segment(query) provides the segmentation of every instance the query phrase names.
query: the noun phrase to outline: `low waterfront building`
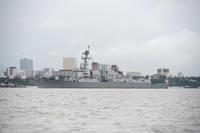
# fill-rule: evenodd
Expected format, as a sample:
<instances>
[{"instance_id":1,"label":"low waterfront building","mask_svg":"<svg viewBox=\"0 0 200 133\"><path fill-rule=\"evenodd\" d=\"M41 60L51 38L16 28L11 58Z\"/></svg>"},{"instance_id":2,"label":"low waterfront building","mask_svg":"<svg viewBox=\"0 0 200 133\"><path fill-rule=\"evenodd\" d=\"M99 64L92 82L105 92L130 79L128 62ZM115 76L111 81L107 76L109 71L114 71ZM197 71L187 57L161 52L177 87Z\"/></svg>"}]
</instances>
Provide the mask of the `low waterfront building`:
<instances>
[{"instance_id":1,"label":"low waterfront building","mask_svg":"<svg viewBox=\"0 0 200 133\"><path fill-rule=\"evenodd\" d=\"M25 71L21 70L19 70L17 74L17 78L18 77L21 79L26 79L27 78L26 73Z\"/></svg>"},{"instance_id":2,"label":"low waterfront building","mask_svg":"<svg viewBox=\"0 0 200 133\"><path fill-rule=\"evenodd\" d=\"M8 77L12 79L16 77L18 72L17 68L15 67L9 67L8 69L7 67L6 73Z\"/></svg>"},{"instance_id":3,"label":"low waterfront building","mask_svg":"<svg viewBox=\"0 0 200 133\"><path fill-rule=\"evenodd\" d=\"M168 77L169 75L169 69L167 68L158 68L157 70L157 74L160 75Z\"/></svg>"},{"instance_id":4,"label":"low waterfront building","mask_svg":"<svg viewBox=\"0 0 200 133\"><path fill-rule=\"evenodd\" d=\"M141 73L139 72L127 72L126 75L126 77L137 78L141 77Z\"/></svg>"},{"instance_id":5,"label":"low waterfront building","mask_svg":"<svg viewBox=\"0 0 200 133\"><path fill-rule=\"evenodd\" d=\"M43 78L49 78L53 76L53 70L54 72L53 68L44 68L42 74L43 72Z\"/></svg>"}]
</instances>

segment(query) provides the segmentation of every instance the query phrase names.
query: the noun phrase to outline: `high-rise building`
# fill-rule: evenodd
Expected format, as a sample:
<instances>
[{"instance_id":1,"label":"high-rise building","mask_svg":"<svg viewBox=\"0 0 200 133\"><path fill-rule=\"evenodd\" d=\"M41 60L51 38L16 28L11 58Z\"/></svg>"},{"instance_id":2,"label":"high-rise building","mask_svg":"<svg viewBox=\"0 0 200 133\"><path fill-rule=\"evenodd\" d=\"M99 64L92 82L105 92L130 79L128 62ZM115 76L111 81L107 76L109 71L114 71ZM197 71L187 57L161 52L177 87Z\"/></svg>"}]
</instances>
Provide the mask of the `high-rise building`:
<instances>
[{"instance_id":1,"label":"high-rise building","mask_svg":"<svg viewBox=\"0 0 200 133\"><path fill-rule=\"evenodd\" d=\"M22 58L24 59L20 59L20 70L33 70L33 60L32 59Z\"/></svg>"},{"instance_id":2,"label":"high-rise building","mask_svg":"<svg viewBox=\"0 0 200 133\"><path fill-rule=\"evenodd\" d=\"M23 70L25 73L26 77L30 78L31 77L33 76L33 60L32 59L22 58L24 59L20 59L20 70Z\"/></svg>"},{"instance_id":3,"label":"high-rise building","mask_svg":"<svg viewBox=\"0 0 200 133\"><path fill-rule=\"evenodd\" d=\"M64 57L63 60L63 70L73 70L77 69L77 63L76 58L72 57Z\"/></svg>"}]
</instances>

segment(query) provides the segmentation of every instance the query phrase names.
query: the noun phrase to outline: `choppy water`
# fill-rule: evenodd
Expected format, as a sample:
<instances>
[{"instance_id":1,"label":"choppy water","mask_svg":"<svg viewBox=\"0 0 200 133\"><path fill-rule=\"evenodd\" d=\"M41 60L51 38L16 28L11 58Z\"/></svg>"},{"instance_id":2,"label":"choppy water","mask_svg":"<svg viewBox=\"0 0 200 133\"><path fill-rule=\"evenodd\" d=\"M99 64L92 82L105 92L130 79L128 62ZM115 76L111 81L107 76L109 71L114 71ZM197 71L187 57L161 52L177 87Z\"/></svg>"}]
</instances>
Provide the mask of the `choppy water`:
<instances>
[{"instance_id":1,"label":"choppy water","mask_svg":"<svg viewBox=\"0 0 200 133\"><path fill-rule=\"evenodd\" d=\"M200 90L196 89L170 89L166 90L164 89L160 90L152 89L149 90L141 89L126 90L120 89L115 90L111 89L92 89L94 90L86 89L80 90L66 89L49 89L27 88L0 88L0 133L36 133L40 132L45 133L118 133L194 133L200 133Z\"/></svg>"}]
</instances>

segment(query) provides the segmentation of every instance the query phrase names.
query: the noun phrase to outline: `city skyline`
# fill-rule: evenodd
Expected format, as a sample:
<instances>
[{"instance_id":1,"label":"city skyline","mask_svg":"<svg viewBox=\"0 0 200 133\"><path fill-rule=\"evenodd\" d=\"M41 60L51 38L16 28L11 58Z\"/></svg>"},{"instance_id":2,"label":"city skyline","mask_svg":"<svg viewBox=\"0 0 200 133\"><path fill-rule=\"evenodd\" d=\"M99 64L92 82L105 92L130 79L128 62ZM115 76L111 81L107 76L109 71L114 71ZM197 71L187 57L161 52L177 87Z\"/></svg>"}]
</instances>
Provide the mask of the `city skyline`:
<instances>
[{"instance_id":1,"label":"city skyline","mask_svg":"<svg viewBox=\"0 0 200 133\"><path fill-rule=\"evenodd\" d=\"M4 71L8 66L15 66L19 68L19 60L22 58L29 58L34 60L34 70L40 70L47 67L51 67L57 69L62 69L62 57L75 57L79 66L81 59L81 53L89 44L91 47L91 54L93 61L105 64L116 64L124 71L137 71L146 74L156 73L156 69L162 67L169 68L172 73L176 74L181 70L185 75L200 76L200 63L198 60L200 57L199 51L200 47L200 31L199 24L200 20L198 12L199 12L200 1L196 0L192 1L185 0L181 1L176 0L160 1L155 0L147 1L143 0L139 2L126 0L122 2L117 0L95 2L90 0L82 1L65 1L61 0L57 1L52 0L48 1L44 0L40 1L28 1L24 0L16 1L10 1L2 0L0 3L0 15L2 19L0 23L0 47L0 71Z\"/></svg>"},{"instance_id":2,"label":"city skyline","mask_svg":"<svg viewBox=\"0 0 200 133\"><path fill-rule=\"evenodd\" d=\"M77 61L75 57L63 57L62 63L62 67L57 69L56 69L52 67L45 67L41 69L34 69L33 66L34 66L33 59L25 58L20 59L19 62L19 69L18 66L10 66L3 71L2 72L3 75L6 76L5 74L8 70L9 69L15 68L16 72L25 72L24 74L29 76L27 77L31 77L34 76L34 73L43 72L47 70L51 70L52 72L61 71L81 71L83 63L82 61L79 65L81 66L78 66ZM120 71L124 76L130 73L133 73L141 76L152 75L156 74L163 75L166 72L169 77L172 76L179 76L177 77L183 76L187 76L189 75L184 75L184 72L180 71L179 71L176 73L171 73L169 68L163 67L159 67L154 69L156 70L150 74L146 74L140 71L126 71L122 70ZM120 67L118 65L114 64L106 64L99 62L88 61L92 63L87 64L89 65L89 70L105 70L110 71L115 70L119 71ZM193 76L195 75L190 75Z\"/></svg>"}]
</instances>

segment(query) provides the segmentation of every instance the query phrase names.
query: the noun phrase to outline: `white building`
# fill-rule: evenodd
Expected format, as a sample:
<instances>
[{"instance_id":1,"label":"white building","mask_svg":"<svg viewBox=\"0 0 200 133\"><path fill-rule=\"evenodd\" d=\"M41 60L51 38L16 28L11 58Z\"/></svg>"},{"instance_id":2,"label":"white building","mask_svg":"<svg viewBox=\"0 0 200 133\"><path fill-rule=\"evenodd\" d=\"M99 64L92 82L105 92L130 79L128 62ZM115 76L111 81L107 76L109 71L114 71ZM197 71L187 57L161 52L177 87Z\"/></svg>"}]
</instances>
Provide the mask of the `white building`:
<instances>
[{"instance_id":1,"label":"white building","mask_svg":"<svg viewBox=\"0 0 200 133\"><path fill-rule=\"evenodd\" d=\"M63 70L73 70L77 69L77 63L76 58L72 57L64 57L63 60Z\"/></svg>"},{"instance_id":2,"label":"white building","mask_svg":"<svg viewBox=\"0 0 200 133\"><path fill-rule=\"evenodd\" d=\"M44 68L43 71L43 77L46 78L51 78L49 77L53 76L53 70L54 72L53 68Z\"/></svg>"},{"instance_id":3,"label":"white building","mask_svg":"<svg viewBox=\"0 0 200 133\"><path fill-rule=\"evenodd\" d=\"M14 78L18 75L18 71L16 67L11 67L7 68L6 72L8 77L12 79L13 78Z\"/></svg>"},{"instance_id":4,"label":"white building","mask_svg":"<svg viewBox=\"0 0 200 133\"><path fill-rule=\"evenodd\" d=\"M17 70L16 77L19 77L21 79L26 79L27 78L26 73L25 71L21 70Z\"/></svg>"}]
</instances>

